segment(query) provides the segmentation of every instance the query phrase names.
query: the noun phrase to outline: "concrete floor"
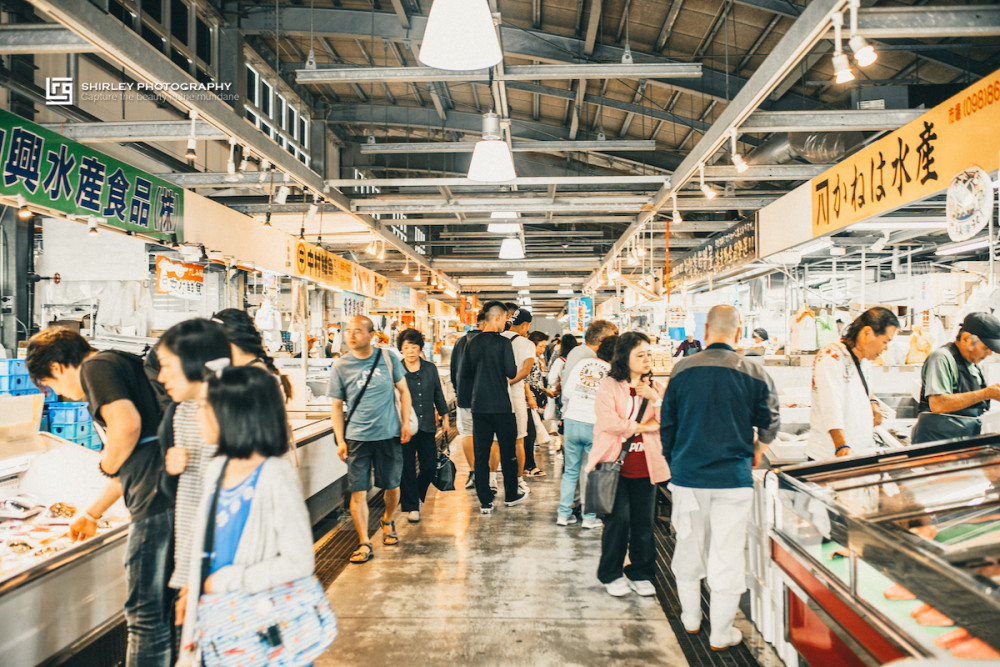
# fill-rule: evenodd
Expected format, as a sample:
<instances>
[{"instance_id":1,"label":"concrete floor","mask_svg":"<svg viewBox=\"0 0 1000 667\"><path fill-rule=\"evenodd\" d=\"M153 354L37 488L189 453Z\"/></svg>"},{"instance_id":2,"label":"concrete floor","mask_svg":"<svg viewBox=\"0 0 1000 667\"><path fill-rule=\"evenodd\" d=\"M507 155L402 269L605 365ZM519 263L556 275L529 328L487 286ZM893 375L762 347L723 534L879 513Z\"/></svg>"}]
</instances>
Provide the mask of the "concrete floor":
<instances>
[{"instance_id":1,"label":"concrete floor","mask_svg":"<svg viewBox=\"0 0 1000 667\"><path fill-rule=\"evenodd\" d=\"M567 527L555 526L560 460L553 458L544 447L537 460L549 476L529 479L532 492L528 502L515 508L498 507L492 516L480 516L474 492L462 489L442 494L432 487L422 512L423 522L411 524L397 512L398 547L382 546L380 533L373 536L375 557L365 565L349 565L327 591L338 618L339 636L329 651L316 662L316 667L339 665L549 665L572 666L609 665L687 665L683 655L656 597L611 598L596 578L601 529L583 531L578 524ZM465 482L468 468L460 452L452 457L459 469L459 481Z\"/></svg>"}]
</instances>

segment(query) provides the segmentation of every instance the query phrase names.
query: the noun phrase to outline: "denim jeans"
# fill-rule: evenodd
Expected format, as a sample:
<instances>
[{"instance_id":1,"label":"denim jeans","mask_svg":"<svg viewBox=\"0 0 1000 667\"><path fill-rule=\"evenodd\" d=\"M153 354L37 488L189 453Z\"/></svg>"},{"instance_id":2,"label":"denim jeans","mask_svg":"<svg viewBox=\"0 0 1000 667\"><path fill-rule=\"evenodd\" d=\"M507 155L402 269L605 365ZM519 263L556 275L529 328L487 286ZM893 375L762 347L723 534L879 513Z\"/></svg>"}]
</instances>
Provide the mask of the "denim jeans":
<instances>
[{"instance_id":1,"label":"denim jeans","mask_svg":"<svg viewBox=\"0 0 1000 667\"><path fill-rule=\"evenodd\" d=\"M173 509L152 515L131 524L127 540L125 562L128 593L124 609L128 635L126 667L171 667L171 613L167 582L172 564Z\"/></svg>"},{"instance_id":2,"label":"denim jeans","mask_svg":"<svg viewBox=\"0 0 1000 667\"><path fill-rule=\"evenodd\" d=\"M593 425L565 418L564 425L563 446L564 464L565 468L562 476L560 490L560 502L558 508L558 516L569 517L572 512L572 508L575 492L579 481L585 490L587 475L585 468L587 459L593 443ZM581 505L585 507L585 494L581 492ZM583 518L595 518L595 514L586 514Z\"/></svg>"}]
</instances>

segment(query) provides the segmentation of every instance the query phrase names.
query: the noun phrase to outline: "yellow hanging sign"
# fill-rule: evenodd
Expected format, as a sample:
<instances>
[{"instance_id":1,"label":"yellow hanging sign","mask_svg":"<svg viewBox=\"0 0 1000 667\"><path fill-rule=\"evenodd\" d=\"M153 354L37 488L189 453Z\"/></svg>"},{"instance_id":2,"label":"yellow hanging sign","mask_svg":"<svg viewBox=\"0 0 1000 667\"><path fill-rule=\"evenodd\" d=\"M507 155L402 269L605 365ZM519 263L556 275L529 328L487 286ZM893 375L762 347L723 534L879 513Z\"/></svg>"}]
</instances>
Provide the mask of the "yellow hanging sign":
<instances>
[{"instance_id":1,"label":"yellow hanging sign","mask_svg":"<svg viewBox=\"0 0 1000 667\"><path fill-rule=\"evenodd\" d=\"M997 169L1000 146L1000 69L885 137L850 156L811 181L812 221L813 237L822 236L861 221L893 210L945 190L954 175L972 166L978 166L989 172Z\"/></svg>"}]
</instances>

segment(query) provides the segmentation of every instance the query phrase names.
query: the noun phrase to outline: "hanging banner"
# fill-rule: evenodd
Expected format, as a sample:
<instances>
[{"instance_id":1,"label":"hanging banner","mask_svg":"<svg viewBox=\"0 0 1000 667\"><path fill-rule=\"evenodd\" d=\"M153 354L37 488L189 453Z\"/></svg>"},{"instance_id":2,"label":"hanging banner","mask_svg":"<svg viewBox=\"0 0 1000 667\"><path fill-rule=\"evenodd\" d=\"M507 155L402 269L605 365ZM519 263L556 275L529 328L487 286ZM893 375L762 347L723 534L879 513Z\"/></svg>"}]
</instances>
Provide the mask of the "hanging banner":
<instances>
[{"instance_id":1,"label":"hanging banner","mask_svg":"<svg viewBox=\"0 0 1000 667\"><path fill-rule=\"evenodd\" d=\"M289 254L288 266L290 275L309 279L326 286L344 290L352 288L352 263L320 247L302 240L292 238L288 240Z\"/></svg>"},{"instance_id":2,"label":"hanging banner","mask_svg":"<svg viewBox=\"0 0 1000 667\"><path fill-rule=\"evenodd\" d=\"M675 285L732 270L757 259L757 228L756 219L752 218L739 223L726 232L715 236L677 260L672 260L670 268L670 284Z\"/></svg>"},{"instance_id":3,"label":"hanging banner","mask_svg":"<svg viewBox=\"0 0 1000 667\"><path fill-rule=\"evenodd\" d=\"M174 296L185 299L197 300L203 298L204 282L204 266L196 264L189 264L176 261L166 256L158 255L155 260L156 274L156 293Z\"/></svg>"},{"instance_id":4,"label":"hanging banner","mask_svg":"<svg viewBox=\"0 0 1000 667\"><path fill-rule=\"evenodd\" d=\"M345 322L352 317L360 315L366 316L368 313L368 303L367 298L363 295L345 291L343 294L343 309Z\"/></svg>"},{"instance_id":5,"label":"hanging banner","mask_svg":"<svg viewBox=\"0 0 1000 667\"><path fill-rule=\"evenodd\" d=\"M568 300L568 312L569 318L568 323L570 331L585 331L587 327L593 319L594 311L593 301L592 297L580 297Z\"/></svg>"},{"instance_id":6,"label":"hanging banner","mask_svg":"<svg viewBox=\"0 0 1000 667\"><path fill-rule=\"evenodd\" d=\"M368 269L357 265L353 265L352 278L352 291L369 296L374 296L375 292L375 273Z\"/></svg>"},{"instance_id":7,"label":"hanging banner","mask_svg":"<svg viewBox=\"0 0 1000 667\"><path fill-rule=\"evenodd\" d=\"M174 232L183 241L182 228L184 193L183 189L104 154L88 146L68 139L5 110L0 110L0 160L3 164L0 194L7 197L22 196L27 203L85 219L90 215L107 225L169 241Z\"/></svg>"},{"instance_id":8,"label":"hanging banner","mask_svg":"<svg viewBox=\"0 0 1000 667\"><path fill-rule=\"evenodd\" d=\"M384 300L386 299L389 283L389 279L379 274L374 274L374 290L372 296L377 299Z\"/></svg>"},{"instance_id":9,"label":"hanging banner","mask_svg":"<svg viewBox=\"0 0 1000 667\"><path fill-rule=\"evenodd\" d=\"M383 301L388 304L409 310L413 309L413 303L412 290L406 286L392 281L388 281L385 294Z\"/></svg>"},{"instance_id":10,"label":"hanging banner","mask_svg":"<svg viewBox=\"0 0 1000 667\"><path fill-rule=\"evenodd\" d=\"M813 237L818 237L871 217L882 214L944 190L956 174L974 165L988 172L997 170L1000 141L1000 71L997 71L930 110L904 126L852 155L811 181Z\"/></svg>"}]
</instances>

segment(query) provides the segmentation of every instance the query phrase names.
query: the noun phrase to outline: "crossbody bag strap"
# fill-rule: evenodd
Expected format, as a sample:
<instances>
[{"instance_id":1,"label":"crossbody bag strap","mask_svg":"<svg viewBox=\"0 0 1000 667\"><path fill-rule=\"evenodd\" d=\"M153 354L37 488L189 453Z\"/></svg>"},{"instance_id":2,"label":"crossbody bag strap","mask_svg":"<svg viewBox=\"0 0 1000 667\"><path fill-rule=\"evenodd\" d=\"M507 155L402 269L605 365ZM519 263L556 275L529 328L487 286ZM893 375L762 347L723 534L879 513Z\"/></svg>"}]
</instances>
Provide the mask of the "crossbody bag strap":
<instances>
[{"instance_id":1,"label":"crossbody bag strap","mask_svg":"<svg viewBox=\"0 0 1000 667\"><path fill-rule=\"evenodd\" d=\"M858 373L863 386L868 397L871 398L870 389L865 376L862 370L859 360L850 347L845 344Z\"/></svg>"},{"instance_id":2,"label":"crossbody bag strap","mask_svg":"<svg viewBox=\"0 0 1000 667\"><path fill-rule=\"evenodd\" d=\"M228 457L223 465L217 481L215 487L207 518L203 547L203 552L201 572L201 583L200 590L204 591L204 584L210 573L215 551L214 547L215 537L215 519L222 482L229 462Z\"/></svg>"},{"instance_id":3,"label":"crossbody bag strap","mask_svg":"<svg viewBox=\"0 0 1000 667\"><path fill-rule=\"evenodd\" d=\"M621 451L617 461L619 465L623 464L627 454L626 444L629 443L634 435L623 441ZM640 407L637 415L640 420L647 407L649 402L649 398L643 398L640 404Z\"/></svg>"},{"instance_id":4,"label":"crossbody bag strap","mask_svg":"<svg viewBox=\"0 0 1000 667\"><path fill-rule=\"evenodd\" d=\"M345 434L347 425L358 407L363 396L368 387L377 365L380 358L378 354L374 354L374 361L370 369L364 384L358 394L345 420Z\"/></svg>"}]
</instances>

